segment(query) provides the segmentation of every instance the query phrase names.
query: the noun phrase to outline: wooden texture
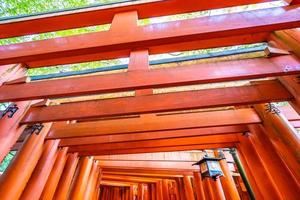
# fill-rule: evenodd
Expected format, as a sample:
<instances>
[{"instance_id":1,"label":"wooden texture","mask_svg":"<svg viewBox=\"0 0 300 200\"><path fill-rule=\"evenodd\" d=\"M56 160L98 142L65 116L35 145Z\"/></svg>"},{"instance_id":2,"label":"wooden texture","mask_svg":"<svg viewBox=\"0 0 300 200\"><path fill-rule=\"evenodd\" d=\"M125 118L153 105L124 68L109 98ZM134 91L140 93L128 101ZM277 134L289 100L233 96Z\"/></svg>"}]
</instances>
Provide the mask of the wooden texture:
<instances>
[{"instance_id":1,"label":"wooden texture","mask_svg":"<svg viewBox=\"0 0 300 200\"><path fill-rule=\"evenodd\" d=\"M218 0L213 0L208 2L204 2L200 5L194 0L189 0L188 2L180 0L172 0L168 1L150 1L142 3L137 2L137 4L133 3L117 5L118 6L100 6L96 8L88 9L81 9L76 12L64 12L55 14L51 14L14 20L3 21L0 25L0 38L6 38L39 33L75 28L110 23L116 13L124 12L132 10L136 10L139 14L139 18L145 18L189 12L227 7L250 4L267 2L271 2L274 0L244 0L236 1L232 0L220 3Z\"/></svg>"},{"instance_id":2,"label":"wooden texture","mask_svg":"<svg viewBox=\"0 0 300 200\"><path fill-rule=\"evenodd\" d=\"M53 121L72 120L114 116L161 112L191 109L196 109L223 106L244 105L274 101L284 101L293 99L292 95L277 81L268 81L248 86L221 88L200 90L196 91L181 92L146 96L120 98L116 99L91 101L72 103L46 107L35 107L30 109L20 123L33 123ZM59 111L64 110L64 112Z\"/></svg>"},{"instance_id":3,"label":"wooden texture","mask_svg":"<svg viewBox=\"0 0 300 200\"><path fill-rule=\"evenodd\" d=\"M49 200L53 199L53 197L61 176L63 172L67 158L67 154L68 148L69 147L59 148L58 151L57 156L54 164L48 179L45 185L41 196L40 199L45 200Z\"/></svg>"},{"instance_id":4,"label":"wooden texture","mask_svg":"<svg viewBox=\"0 0 300 200\"><path fill-rule=\"evenodd\" d=\"M0 47L0 64L21 63L27 63L31 61L44 60L72 56L82 56L95 53L114 51L126 50L134 48L145 48L147 45L150 54L154 53L150 47L173 43L182 42L187 42L199 40L247 34L266 32L290 28L297 28L300 24L300 12L297 5L293 6L258 10L230 14L170 22L145 26L126 27L131 33L121 35L117 34L113 31L107 31L67 37L16 44ZM86 58L85 61L90 60L90 58ZM199 30L199 26L204 27ZM77 62L75 60L68 62ZM43 46L42 49L37 47ZM130 54L127 51L127 56Z\"/></svg>"},{"instance_id":5,"label":"wooden texture","mask_svg":"<svg viewBox=\"0 0 300 200\"><path fill-rule=\"evenodd\" d=\"M77 153L71 154L69 152L67 159L64 169L58 184L55 192L54 199L63 200L67 199L70 191L71 182L74 176L74 175L77 165L79 159Z\"/></svg>"},{"instance_id":6,"label":"wooden texture","mask_svg":"<svg viewBox=\"0 0 300 200\"><path fill-rule=\"evenodd\" d=\"M254 110L250 108L244 109L201 112L179 114L152 116L154 117L146 116L142 116L138 118L133 118L88 122L69 124L64 123L66 122L56 123L55 122L48 135L47 139L62 138L87 137L88 136L100 136L122 134L149 132L170 131L172 130L183 129L199 128L203 134L238 132L248 129L242 125L260 123L260 119ZM227 127L220 128L225 125ZM117 141L117 137L115 141Z\"/></svg>"},{"instance_id":7,"label":"wooden texture","mask_svg":"<svg viewBox=\"0 0 300 200\"><path fill-rule=\"evenodd\" d=\"M35 200L40 199L42 193L45 185L50 174L56 158L57 156L57 149L59 141L60 140L49 140L47 141L46 141L43 148L43 152L31 176L29 180L26 185L26 187L23 191L20 199L27 200Z\"/></svg>"},{"instance_id":8,"label":"wooden texture","mask_svg":"<svg viewBox=\"0 0 300 200\"><path fill-rule=\"evenodd\" d=\"M86 189L87 185L86 184L88 180L92 166L93 161L93 157L82 157L80 162L80 166L77 177L75 178L73 187L70 193L69 199L84 199Z\"/></svg>"},{"instance_id":9,"label":"wooden texture","mask_svg":"<svg viewBox=\"0 0 300 200\"><path fill-rule=\"evenodd\" d=\"M259 58L240 60L198 64L172 68L149 70L140 70L147 67L147 57L141 57L141 53L137 55L140 60L136 61L132 55L131 58L133 61L129 65L129 72L106 75L101 75L51 80L39 81L27 83L10 85L5 85L0 87L0 102L13 101L48 98L53 98L94 94L125 91L141 89L148 89L164 87L179 86L193 84L212 83L216 82L242 80L248 79L261 78L294 74L300 72L300 62L292 56L288 55L270 58Z\"/></svg>"},{"instance_id":10,"label":"wooden texture","mask_svg":"<svg viewBox=\"0 0 300 200\"><path fill-rule=\"evenodd\" d=\"M33 134L28 137L23 144L21 148L15 156L6 170L0 177L0 186L1 184L0 191L1 199L6 200L19 199L28 182L43 151L43 147L44 139L48 132L51 124L46 124L42 131L39 135Z\"/></svg>"}]
</instances>

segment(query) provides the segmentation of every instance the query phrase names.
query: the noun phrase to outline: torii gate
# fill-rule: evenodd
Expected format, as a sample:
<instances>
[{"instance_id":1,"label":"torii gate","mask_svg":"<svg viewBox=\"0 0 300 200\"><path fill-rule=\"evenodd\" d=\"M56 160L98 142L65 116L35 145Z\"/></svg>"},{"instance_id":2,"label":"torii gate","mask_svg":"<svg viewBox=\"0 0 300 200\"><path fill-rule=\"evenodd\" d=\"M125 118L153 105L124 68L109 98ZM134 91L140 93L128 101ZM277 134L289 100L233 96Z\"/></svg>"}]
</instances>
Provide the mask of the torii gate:
<instances>
[{"instance_id":1,"label":"torii gate","mask_svg":"<svg viewBox=\"0 0 300 200\"><path fill-rule=\"evenodd\" d=\"M239 194L225 160L220 163L225 176L217 180L203 179L197 169L182 167L182 161L146 161L137 155L134 161L117 159L113 161L103 161L103 156L125 154L123 159L129 159L129 154L229 148L235 148L245 171L245 175L256 199L297 199L300 190L299 137L295 129L300 127L300 90L298 76L300 72L300 1L287 1L285 6L139 26L138 19L170 15L259 3L270 2L274 0L230 0L222 2L214 0L200 2L195 0L147 0L58 12L0 21L0 38L6 38L111 23L110 30L72 36L0 46L0 102L14 102L6 114L0 121L0 157L1 161L11 149L19 150L8 168L0 178L0 197L5 200L20 199L122 199L131 200L135 198L156 200L183 199L244 199ZM152 69L149 55L181 51L249 44L267 42L268 46L264 49L255 51L264 52L262 57L190 64L183 62L182 66ZM55 65L75 63L129 57L128 71L111 74L90 74L86 76L76 76L36 80L26 77L26 69ZM250 80L247 85L184 91L157 93L153 92L162 88L234 81ZM123 98L93 99L85 96L128 91L132 92ZM278 108L270 102L288 101L289 105ZM55 98L67 98L56 105ZM162 61L156 64L166 64L172 61ZM219 151L214 151L215 156L219 156ZM234 56L240 52L231 52Z\"/></svg>"}]
</instances>

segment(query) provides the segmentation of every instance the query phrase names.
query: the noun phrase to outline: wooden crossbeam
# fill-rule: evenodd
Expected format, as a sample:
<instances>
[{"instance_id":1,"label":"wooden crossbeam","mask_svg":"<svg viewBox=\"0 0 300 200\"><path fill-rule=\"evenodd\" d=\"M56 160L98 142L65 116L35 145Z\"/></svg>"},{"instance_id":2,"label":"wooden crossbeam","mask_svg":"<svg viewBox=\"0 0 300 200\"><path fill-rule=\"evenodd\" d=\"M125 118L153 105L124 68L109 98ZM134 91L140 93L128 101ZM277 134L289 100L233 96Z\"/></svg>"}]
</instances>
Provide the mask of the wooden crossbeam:
<instances>
[{"instance_id":1,"label":"wooden crossbeam","mask_svg":"<svg viewBox=\"0 0 300 200\"><path fill-rule=\"evenodd\" d=\"M149 173L140 173L138 169L135 169L135 172L116 172L106 171L102 170L102 173L104 174L123 175L129 175L136 176L147 177L164 178L168 178L183 177L183 175L181 174L165 174ZM190 173L187 174L191 175L193 170L192 169Z\"/></svg>"},{"instance_id":2,"label":"wooden crossbeam","mask_svg":"<svg viewBox=\"0 0 300 200\"><path fill-rule=\"evenodd\" d=\"M117 173L124 173L124 176L127 172L128 174L133 173L151 174L158 175L174 176L179 175L191 175L191 173L195 170L188 169L172 168L168 168L165 166L160 167L160 169L157 165L157 168L147 166L143 167L139 167L135 166L134 167L124 166L110 166L100 165L102 172L105 173L109 174L112 173L112 174Z\"/></svg>"},{"instance_id":3,"label":"wooden crossbeam","mask_svg":"<svg viewBox=\"0 0 300 200\"><path fill-rule=\"evenodd\" d=\"M236 126L234 127L231 126L227 127L207 128L185 129L165 131L159 131L139 133L124 134L116 135L94 136L88 137L66 138L61 140L60 145L61 146L83 145L90 144L98 144L112 142L127 142L132 141L149 140L153 140L171 138L181 138L194 136L209 135L221 135L233 133L242 133L247 131L247 128L244 126Z\"/></svg>"},{"instance_id":4,"label":"wooden crossbeam","mask_svg":"<svg viewBox=\"0 0 300 200\"><path fill-rule=\"evenodd\" d=\"M227 143L238 143L237 134L227 134L225 135L221 135L199 136L184 138L160 139L153 141L148 141L126 142L110 143L100 144L102 145L96 144L86 145L70 146L69 151L72 152L79 152L79 154L100 155L104 152L112 152L120 150L140 149L144 149L145 152L149 148L174 147L178 146L180 149L180 146L199 145L223 144L225 145L222 147L227 147ZM165 150L160 150L161 152ZM148 152L153 152L152 150Z\"/></svg>"},{"instance_id":5,"label":"wooden crossbeam","mask_svg":"<svg viewBox=\"0 0 300 200\"><path fill-rule=\"evenodd\" d=\"M191 165L195 163L195 161L177 161L179 162L173 161L141 161L137 160L135 161L131 161L107 160L101 160L100 158L99 163L100 167L103 168L109 167L128 168L140 169L143 168L152 168L154 172L154 170L159 170L168 169L172 171L175 169L176 170L187 170L187 171L200 169L198 168L200 167ZM106 174L110 174L112 173L108 173ZM105 171L107 170L102 170Z\"/></svg>"},{"instance_id":6,"label":"wooden crossbeam","mask_svg":"<svg viewBox=\"0 0 300 200\"><path fill-rule=\"evenodd\" d=\"M58 121L82 119L113 116L136 114L171 111L179 110L205 108L222 106L243 105L274 101L284 101L293 99L293 97L278 81L274 80L275 81L268 81L248 86L209 89L195 91L172 93L155 95L132 97L104 100L81 102L65 104L55 106L41 107L34 107L29 110L20 123L35 123L53 121Z\"/></svg>"},{"instance_id":7,"label":"wooden crossbeam","mask_svg":"<svg viewBox=\"0 0 300 200\"><path fill-rule=\"evenodd\" d=\"M152 54L155 54L171 52L193 50L211 48L237 45L257 43L266 41L270 34L268 33L257 33L255 34L238 35L227 37L220 37L211 39L188 41L190 42L182 42L166 44L148 47L150 48ZM101 52L85 55L72 56L64 57L58 57L40 60L31 61L26 62L26 65L30 68L38 67L42 67L46 65L49 66L72 63L77 63L96 60L120 58L128 57L130 53L131 49L127 49L123 50L119 50L106 52Z\"/></svg>"},{"instance_id":8,"label":"wooden crossbeam","mask_svg":"<svg viewBox=\"0 0 300 200\"><path fill-rule=\"evenodd\" d=\"M266 32L290 28L295 28L300 26L300 11L298 5L292 6L259 10L208 17L157 24L142 26L126 27L131 32L118 33L114 30L80 35L25 43L8 45L0 47L0 64L8 64L17 62L22 63L33 61L73 56L81 56L96 53L127 50L137 48L149 48L149 52L153 53L151 47L162 45L170 44L223 37ZM120 21L119 26L124 26ZM42 46L44 48L37 48ZM134 15L132 18L135 19ZM43 64L48 65L48 63Z\"/></svg>"},{"instance_id":9,"label":"wooden crossbeam","mask_svg":"<svg viewBox=\"0 0 300 200\"><path fill-rule=\"evenodd\" d=\"M101 179L106 180L123 181L135 182L150 183L154 183L162 179L157 178L147 177L137 177L133 176L117 175L103 174L101 177Z\"/></svg>"},{"instance_id":10,"label":"wooden crossbeam","mask_svg":"<svg viewBox=\"0 0 300 200\"><path fill-rule=\"evenodd\" d=\"M234 148L236 147L236 143L219 143L217 144L207 144L187 145L178 146L158 147L141 148L129 149L112 149L108 150L86 151L79 152L80 156L99 155L114 155L129 154L144 153L165 152L174 152L178 151L195 150L213 149L222 148Z\"/></svg>"},{"instance_id":11,"label":"wooden crossbeam","mask_svg":"<svg viewBox=\"0 0 300 200\"><path fill-rule=\"evenodd\" d=\"M103 93L108 92L124 91L140 89L166 87L193 84L207 83L238 80L269 77L300 73L300 62L291 55L268 58L261 58L221 62L200 64L188 66L165 69L138 71L131 71L124 73L83 77L79 77L64 79L42 81L10 85L5 85L0 87L0 102L15 101L33 99L42 99L71 96Z\"/></svg>"},{"instance_id":12,"label":"wooden crossbeam","mask_svg":"<svg viewBox=\"0 0 300 200\"><path fill-rule=\"evenodd\" d=\"M207 112L191 113L156 116L143 116L139 118L132 118L108 120L70 124L64 123L66 122L54 123L47 137L48 139L69 138L93 136L100 136L122 134L138 133L141 134L144 132L144 138L147 138L146 133L148 132L152 133L162 131L197 128L201 128L201 133L205 134L238 132L242 132L246 128L243 126L237 126L229 127L233 125L240 125L260 123L261 120L253 109L239 109L237 110L215 111ZM226 127L220 127L222 126L228 126Z\"/></svg>"},{"instance_id":13,"label":"wooden crossbeam","mask_svg":"<svg viewBox=\"0 0 300 200\"><path fill-rule=\"evenodd\" d=\"M101 6L94 8L90 8L78 9L74 11L68 11L27 17L0 21L0 38L6 38L24 35L68 29L110 23L112 21L114 14L130 10L137 10L140 19L180 13L184 13L202 10L214 9L234 6L251 4L267 2L271 2L275 0L241 0L237 1L233 0L229 0L222 2L217 0L205 1L200 4L195 0L184 1L182 0L177 0L159 1L153 0L155 1L146 1L146 3L131 3L123 5L113 6Z\"/></svg>"}]
</instances>

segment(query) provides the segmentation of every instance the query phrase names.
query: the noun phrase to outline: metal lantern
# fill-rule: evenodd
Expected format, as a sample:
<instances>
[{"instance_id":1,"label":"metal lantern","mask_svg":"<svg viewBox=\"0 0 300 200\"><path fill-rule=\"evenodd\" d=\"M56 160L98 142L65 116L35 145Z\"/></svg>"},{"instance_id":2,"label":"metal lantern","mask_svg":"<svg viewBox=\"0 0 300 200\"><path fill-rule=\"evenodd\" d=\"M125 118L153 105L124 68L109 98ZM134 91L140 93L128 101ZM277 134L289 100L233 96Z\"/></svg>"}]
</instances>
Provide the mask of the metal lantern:
<instances>
[{"instance_id":1,"label":"metal lantern","mask_svg":"<svg viewBox=\"0 0 300 200\"><path fill-rule=\"evenodd\" d=\"M220 165L219 160L225 159L223 158L215 158L204 156L201 160L194 164L192 165L199 165L200 169L201 176L204 178L206 177L210 177L214 179L214 180L218 178L219 176L223 176L223 172Z\"/></svg>"}]
</instances>

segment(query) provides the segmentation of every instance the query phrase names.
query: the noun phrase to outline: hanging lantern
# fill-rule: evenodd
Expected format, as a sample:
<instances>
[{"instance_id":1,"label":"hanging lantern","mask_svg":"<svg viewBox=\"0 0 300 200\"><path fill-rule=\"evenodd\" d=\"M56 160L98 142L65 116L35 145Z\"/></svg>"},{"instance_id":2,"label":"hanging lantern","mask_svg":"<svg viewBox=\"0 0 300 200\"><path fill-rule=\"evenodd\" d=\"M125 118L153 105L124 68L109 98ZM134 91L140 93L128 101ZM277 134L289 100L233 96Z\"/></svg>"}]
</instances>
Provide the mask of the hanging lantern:
<instances>
[{"instance_id":1,"label":"hanging lantern","mask_svg":"<svg viewBox=\"0 0 300 200\"><path fill-rule=\"evenodd\" d=\"M225 159L223 158L215 158L204 156L201 160L194 164L192 165L199 165L200 169L201 176L204 178L206 177L210 177L214 179L215 181L219 176L223 176L223 172L220 165L219 160Z\"/></svg>"}]
</instances>

